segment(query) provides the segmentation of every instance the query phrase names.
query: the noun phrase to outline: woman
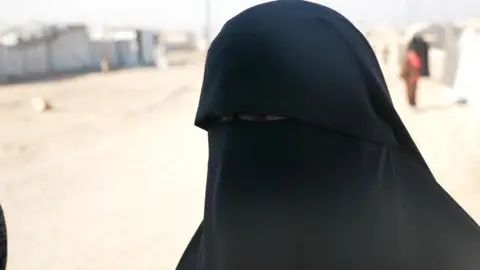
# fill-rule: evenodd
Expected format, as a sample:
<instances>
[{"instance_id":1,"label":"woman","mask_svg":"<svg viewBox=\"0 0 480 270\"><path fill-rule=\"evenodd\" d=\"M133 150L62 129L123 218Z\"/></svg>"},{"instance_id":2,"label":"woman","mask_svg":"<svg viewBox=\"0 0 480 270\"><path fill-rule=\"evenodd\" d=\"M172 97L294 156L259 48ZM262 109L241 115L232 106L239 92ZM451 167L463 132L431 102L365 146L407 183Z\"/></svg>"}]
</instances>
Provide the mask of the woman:
<instances>
[{"instance_id":1,"label":"woman","mask_svg":"<svg viewBox=\"0 0 480 270\"><path fill-rule=\"evenodd\" d=\"M407 96L408 104L414 108L417 104L417 94L418 80L420 77L420 71L422 64L420 58L415 50L411 47L409 47L406 54L405 61L402 68L402 77L405 82L407 92Z\"/></svg>"},{"instance_id":2,"label":"woman","mask_svg":"<svg viewBox=\"0 0 480 270\"><path fill-rule=\"evenodd\" d=\"M250 8L228 21L210 47L207 58L201 96L196 118L196 125L208 131L209 156L204 218L178 264L177 270L309 270L332 269L373 270L478 270L480 263L480 230L476 224L437 183L394 109L383 77L374 53L361 33L346 19L336 12L323 6L304 1L275 1Z\"/></svg>"},{"instance_id":3,"label":"woman","mask_svg":"<svg viewBox=\"0 0 480 270\"><path fill-rule=\"evenodd\" d=\"M415 48L416 43L412 42L409 47L407 51L404 63L402 69L402 73L401 75L404 80L406 86L407 98L410 106L415 107L417 103L417 92L418 82L422 65L420 58Z\"/></svg>"}]
</instances>

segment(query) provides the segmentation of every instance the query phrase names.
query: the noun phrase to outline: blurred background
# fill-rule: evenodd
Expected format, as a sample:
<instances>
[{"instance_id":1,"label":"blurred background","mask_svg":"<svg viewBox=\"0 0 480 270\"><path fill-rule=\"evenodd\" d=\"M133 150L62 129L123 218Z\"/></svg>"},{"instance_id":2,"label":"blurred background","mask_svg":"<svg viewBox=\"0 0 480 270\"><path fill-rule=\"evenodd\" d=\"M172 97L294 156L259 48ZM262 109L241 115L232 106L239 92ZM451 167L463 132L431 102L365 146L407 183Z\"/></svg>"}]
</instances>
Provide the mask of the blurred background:
<instances>
[{"instance_id":1,"label":"blurred background","mask_svg":"<svg viewBox=\"0 0 480 270\"><path fill-rule=\"evenodd\" d=\"M150 270L173 270L202 216L207 154L205 133L192 126L201 83L206 48L226 20L244 9L266 1L243 0L105 1L16 0L2 2L0 9L0 202L5 210L9 235L9 269L14 270ZM476 220L480 220L480 84L477 78L477 65L480 61L480 2L472 0L441 1L427 0L332 0L319 2L335 9L350 19L367 37L378 56L397 109L438 180ZM428 75L420 78L417 109L408 106L404 86L399 76L407 45L414 36L421 36L428 44Z\"/></svg>"}]
</instances>

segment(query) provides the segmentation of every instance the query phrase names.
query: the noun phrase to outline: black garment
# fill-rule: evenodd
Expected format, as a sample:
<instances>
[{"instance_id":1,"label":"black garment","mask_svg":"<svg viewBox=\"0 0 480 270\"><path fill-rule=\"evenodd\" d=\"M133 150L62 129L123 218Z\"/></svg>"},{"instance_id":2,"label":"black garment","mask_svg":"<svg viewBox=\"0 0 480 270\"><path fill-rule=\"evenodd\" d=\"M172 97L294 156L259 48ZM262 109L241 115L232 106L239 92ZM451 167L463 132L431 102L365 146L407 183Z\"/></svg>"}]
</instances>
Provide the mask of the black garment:
<instances>
[{"instance_id":1,"label":"black garment","mask_svg":"<svg viewBox=\"0 0 480 270\"><path fill-rule=\"evenodd\" d=\"M177 270L338 270L478 270L480 265L480 230L476 224L436 182L392 105L384 79L372 49L362 35L350 22L335 11L314 3L299 1L277 1L256 6L241 13L227 23L213 42L207 56L203 86L195 124L209 132L209 156L204 218L178 265ZM243 113L282 116L289 120L267 121L236 121L218 124L217 118Z\"/></svg>"},{"instance_id":2,"label":"black garment","mask_svg":"<svg viewBox=\"0 0 480 270\"><path fill-rule=\"evenodd\" d=\"M420 72L420 76L424 77L428 77L430 76L429 65L429 44L420 36L415 36L412 40L409 45L409 48L414 50L416 52L420 59L422 64L421 67Z\"/></svg>"},{"instance_id":3,"label":"black garment","mask_svg":"<svg viewBox=\"0 0 480 270\"><path fill-rule=\"evenodd\" d=\"M0 270L4 270L6 269L7 257L7 237L6 224L4 215L2 207L0 205Z\"/></svg>"}]
</instances>

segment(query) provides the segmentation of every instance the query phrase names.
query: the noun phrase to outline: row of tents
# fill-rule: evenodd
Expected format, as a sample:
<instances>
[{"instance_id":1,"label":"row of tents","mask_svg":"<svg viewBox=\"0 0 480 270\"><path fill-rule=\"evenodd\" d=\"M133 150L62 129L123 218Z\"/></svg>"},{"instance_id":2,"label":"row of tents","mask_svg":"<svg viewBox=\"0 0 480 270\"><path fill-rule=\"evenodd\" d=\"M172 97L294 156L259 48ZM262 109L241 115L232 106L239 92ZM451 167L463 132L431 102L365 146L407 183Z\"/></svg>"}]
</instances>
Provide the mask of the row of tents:
<instances>
[{"instance_id":1,"label":"row of tents","mask_svg":"<svg viewBox=\"0 0 480 270\"><path fill-rule=\"evenodd\" d=\"M121 68L129 68L139 66L157 66L163 68L168 65L167 52L178 50L200 50L202 38L194 33L186 31L177 34L148 29L141 29L133 27L95 27L85 24L52 25L48 24L28 24L0 29L0 83L5 83L71 73L80 73Z\"/></svg>"}]
</instances>

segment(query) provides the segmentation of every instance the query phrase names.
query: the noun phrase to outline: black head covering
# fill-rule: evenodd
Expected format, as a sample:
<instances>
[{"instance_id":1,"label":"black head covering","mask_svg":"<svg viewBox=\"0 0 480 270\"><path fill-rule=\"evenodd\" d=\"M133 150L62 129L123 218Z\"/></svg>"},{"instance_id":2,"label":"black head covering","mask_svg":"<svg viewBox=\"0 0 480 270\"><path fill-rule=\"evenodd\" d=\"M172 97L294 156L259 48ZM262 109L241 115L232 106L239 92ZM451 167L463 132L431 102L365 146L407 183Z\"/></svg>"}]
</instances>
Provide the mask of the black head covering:
<instances>
[{"instance_id":1,"label":"black head covering","mask_svg":"<svg viewBox=\"0 0 480 270\"><path fill-rule=\"evenodd\" d=\"M436 182L393 107L385 82L373 51L361 33L346 19L336 12L323 6L303 1L277 1L256 6L241 13L227 23L213 42L207 56L203 86L195 124L209 131L209 157L204 218L178 265L177 270L354 270L418 269L425 270L477 270L480 265L480 231L474 222ZM218 124L214 119L239 114L276 115L289 119L276 121L236 121Z\"/></svg>"},{"instance_id":2,"label":"black head covering","mask_svg":"<svg viewBox=\"0 0 480 270\"><path fill-rule=\"evenodd\" d=\"M6 224L4 215L2 207L0 205L0 270L4 270L6 269L7 259L7 237Z\"/></svg>"}]
</instances>

